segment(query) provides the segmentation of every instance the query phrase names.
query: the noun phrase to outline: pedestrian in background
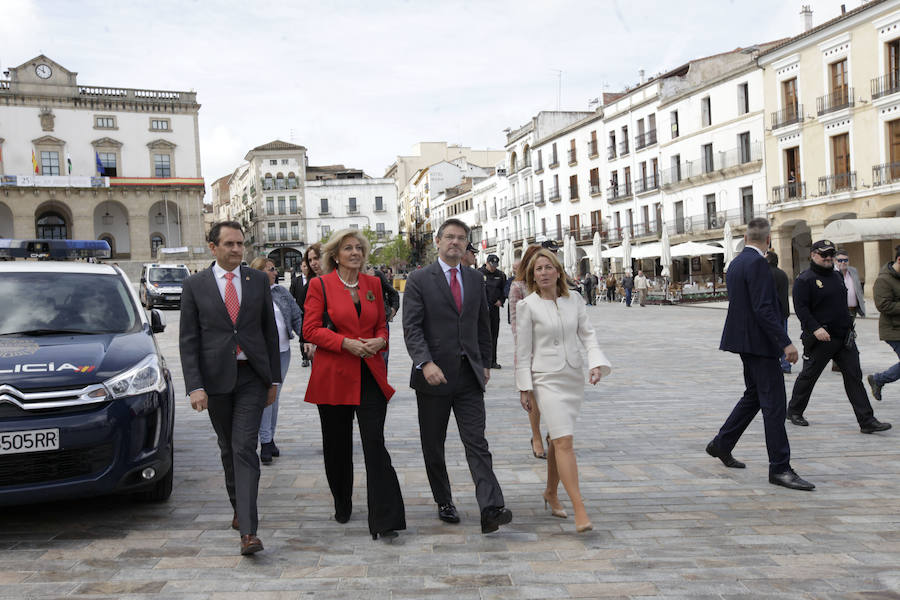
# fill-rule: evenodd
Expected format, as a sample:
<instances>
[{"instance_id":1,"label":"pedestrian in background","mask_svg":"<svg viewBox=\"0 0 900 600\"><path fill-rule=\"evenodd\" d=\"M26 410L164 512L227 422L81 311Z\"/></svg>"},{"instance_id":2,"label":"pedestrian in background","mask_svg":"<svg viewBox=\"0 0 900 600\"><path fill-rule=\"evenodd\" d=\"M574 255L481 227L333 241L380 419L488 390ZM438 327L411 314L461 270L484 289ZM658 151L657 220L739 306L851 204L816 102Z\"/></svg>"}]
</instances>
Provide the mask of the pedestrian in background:
<instances>
[{"instance_id":1,"label":"pedestrian in background","mask_svg":"<svg viewBox=\"0 0 900 600\"><path fill-rule=\"evenodd\" d=\"M607 300L610 304L616 301L616 290L618 283L616 277L611 271L606 278Z\"/></svg>"},{"instance_id":2,"label":"pedestrian in background","mask_svg":"<svg viewBox=\"0 0 900 600\"><path fill-rule=\"evenodd\" d=\"M601 349L581 298L568 290L562 265L552 253L542 249L535 253L526 270L526 281L530 294L517 303L517 335L515 341L516 363L516 382L523 408L530 413L537 404L548 428L547 484L543 496L545 507L549 505L553 516L566 518L567 514L558 498L558 485L561 480L574 508L576 532L584 532L593 529L581 495L573 441L575 424L584 399L584 375L580 344L587 352L590 384L595 384L612 369Z\"/></svg>"},{"instance_id":3,"label":"pedestrian in background","mask_svg":"<svg viewBox=\"0 0 900 600\"><path fill-rule=\"evenodd\" d=\"M517 303L526 297L529 293L526 281L526 276L531 260L535 254L543 246L536 244L532 244L527 247L520 260L520 267L516 272L515 278L511 284L508 296L510 315L510 321L514 342L517 334ZM532 454L534 458L546 460L547 456L543 444L543 438L540 427L540 411L536 403L528 413L531 429L531 436L530 441ZM516 357L514 352L514 362Z\"/></svg>"},{"instance_id":4,"label":"pedestrian in background","mask_svg":"<svg viewBox=\"0 0 900 600\"><path fill-rule=\"evenodd\" d=\"M585 303L589 305L594 305L594 280L590 272L586 272L583 277L582 281L583 291L584 291Z\"/></svg>"},{"instance_id":5,"label":"pedestrian in background","mask_svg":"<svg viewBox=\"0 0 900 600\"><path fill-rule=\"evenodd\" d=\"M758 412L762 411L769 464L769 483L791 489L810 491L816 486L800 478L790 465L790 448L785 427L785 396L784 377L777 359L783 352L791 363L798 361L798 352L784 330L783 321L770 270L764 255L770 244L770 225L766 218L755 218L749 221L744 237L746 247L730 263L727 273L728 308L719 349L740 354L746 390L716 435L706 448L706 452L730 468L746 468L745 464L732 456L731 452Z\"/></svg>"},{"instance_id":6,"label":"pedestrian in background","mask_svg":"<svg viewBox=\"0 0 900 600\"><path fill-rule=\"evenodd\" d=\"M788 408L788 417L793 425L809 426L804 414L816 382L829 361L833 359L840 368L847 397L850 402L862 433L870 434L890 429L892 424L876 420L862 381L862 376L852 319L847 307L847 290L842 276L834 268L835 246L828 240L819 240L812 244L810 256L810 267L799 274L793 285L793 300L794 310L802 326L803 358L803 367L794 384L792 395Z\"/></svg>"},{"instance_id":7,"label":"pedestrian in background","mask_svg":"<svg viewBox=\"0 0 900 600\"><path fill-rule=\"evenodd\" d=\"M280 450L274 440L279 408L280 393L289 368L291 355L290 342L295 333L301 336L302 320L302 312L289 291L277 283L277 269L274 262L264 257L257 257L250 263L250 268L262 271L269 277L276 324L279 340L280 362L282 377L282 385L277 389L275 401L264 409L259 430L260 460L263 464L271 464L274 457L280 457Z\"/></svg>"},{"instance_id":8,"label":"pedestrian in background","mask_svg":"<svg viewBox=\"0 0 900 600\"><path fill-rule=\"evenodd\" d=\"M380 280L382 288L382 295L385 306L386 323L386 327L388 331L388 340L390 336L390 324L399 309L399 292L393 286L384 272L373 267L369 267L368 274L376 277ZM389 347L387 347L382 354L386 367L389 362Z\"/></svg>"},{"instance_id":9,"label":"pedestrian in background","mask_svg":"<svg viewBox=\"0 0 900 600\"><path fill-rule=\"evenodd\" d=\"M783 319L784 330L786 335L788 332L788 320L790 312L789 301L788 297L789 293L789 279L786 273L778 267L779 257L774 251L768 250L765 257L769 265L775 287L779 305L780 313ZM791 374L791 364L782 352L780 363L783 373L787 374Z\"/></svg>"},{"instance_id":10,"label":"pedestrian in background","mask_svg":"<svg viewBox=\"0 0 900 600\"><path fill-rule=\"evenodd\" d=\"M849 264L849 253L845 250L837 250L835 257L835 267L840 273L844 280L845 287L847 288L847 304L851 317L851 323L855 324L855 320L857 316L865 317L865 302L863 290L863 285L859 277L857 269ZM836 372L840 370L836 363L832 360L832 371Z\"/></svg>"},{"instance_id":11,"label":"pedestrian in background","mask_svg":"<svg viewBox=\"0 0 900 600\"><path fill-rule=\"evenodd\" d=\"M634 286L634 279L632 275L632 271L629 269L627 269L622 279L621 284L624 291L626 307L630 307L632 300L632 293Z\"/></svg>"},{"instance_id":12,"label":"pedestrian in background","mask_svg":"<svg viewBox=\"0 0 900 600\"><path fill-rule=\"evenodd\" d=\"M291 293L298 305L302 310L305 305L305 300L308 288L312 279L323 274L321 262L321 243L317 242L309 246L304 254L303 261L308 274L305 282L300 285L299 280L295 282L296 286L292 284L291 289ZM315 345L305 340L303 335L299 335L302 360L301 367L309 367L315 351Z\"/></svg>"},{"instance_id":13,"label":"pedestrian in background","mask_svg":"<svg viewBox=\"0 0 900 600\"><path fill-rule=\"evenodd\" d=\"M634 287L637 293L640 306L645 307L647 294L649 287L649 283L642 270L638 270L638 274L634 279Z\"/></svg>"},{"instance_id":14,"label":"pedestrian in background","mask_svg":"<svg viewBox=\"0 0 900 600\"><path fill-rule=\"evenodd\" d=\"M896 246L894 260L883 267L876 280L873 287L873 293L874 301L879 312L879 338L887 343L900 358L900 246ZM868 375L867 379L876 400L882 401L882 386L900 380L900 361L885 371Z\"/></svg>"},{"instance_id":15,"label":"pedestrian in background","mask_svg":"<svg viewBox=\"0 0 900 600\"><path fill-rule=\"evenodd\" d=\"M346 523L351 517L353 484L353 420L355 415L359 426L366 471L369 532L374 539L392 540L406 527L404 505L398 479L384 442L384 427L388 402L395 390L388 384L386 366L379 354L389 345L381 280L361 272L370 249L368 240L356 229L344 229L334 233L322 247L323 268L327 273L311 280L305 302L304 337L317 347L304 400L317 405L321 424L325 472L334 501L336 522Z\"/></svg>"},{"instance_id":16,"label":"pedestrian in background","mask_svg":"<svg viewBox=\"0 0 900 600\"><path fill-rule=\"evenodd\" d=\"M181 301L179 348L184 379L192 407L199 412L208 409L210 419L217 436L229 499L234 509L232 527L241 533L240 552L245 556L263 550L262 542L257 536L258 520L257 501L260 466L256 450L263 409L276 400L277 386L282 379L278 336L269 279L264 274L243 265L244 237L240 222L227 221L213 224L208 235L209 247L216 259L211 266L184 280Z\"/></svg>"},{"instance_id":17,"label":"pedestrian in background","mask_svg":"<svg viewBox=\"0 0 900 600\"><path fill-rule=\"evenodd\" d=\"M477 250L471 242L469 242L466 248L466 250L463 254L460 261L462 266L472 268L476 267L477 261Z\"/></svg>"},{"instance_id":18,"label":"pedestrian in background","mask_svg":"<svg viewBox=\"0 0 900 600\"><path fill-rule=\"evenodd\" d=\"M498 268L499 262L499 256L490 253L485 264L479 270L485 279L485 289L489 310L492 345L490 369L500 369L501 365L497 361L497 344L500 322L500 308L505 300L504 290L507 278L505 274Z\"/></svg>"}]
</instances>

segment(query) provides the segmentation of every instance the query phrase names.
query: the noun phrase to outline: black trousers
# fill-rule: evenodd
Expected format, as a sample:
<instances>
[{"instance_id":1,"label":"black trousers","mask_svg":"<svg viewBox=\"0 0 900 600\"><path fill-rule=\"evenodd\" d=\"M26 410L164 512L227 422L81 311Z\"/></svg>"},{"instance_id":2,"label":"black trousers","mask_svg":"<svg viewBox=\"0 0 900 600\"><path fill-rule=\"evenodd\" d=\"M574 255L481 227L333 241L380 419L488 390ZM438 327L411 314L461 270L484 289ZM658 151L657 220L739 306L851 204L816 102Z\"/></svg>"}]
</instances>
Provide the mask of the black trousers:
<instances>
[{"instance_id":1,"label":"black trousers","mask_svg":"<svg viewBox=\"0 0 900 600\"><path fill-rule=\"evenodd\" d=\"M337 513L349 515L352 508L353 474L353 450L352 429L354 413L358 422L366 469L369 531L373 534L391 530L402 530L406 528L404 503L398 479L384 441L384 427L387 409L387 401L367 367L360 360L362 373L360 402L359 406L349 405L318 405L322 432L325 470Z\"/></svg>"},{"instance_id":2,"label":"black trousers","mask_svg":"<svg viewBox=\"0 0 900 600\"><path fill-rule=\"evenodd\" d=\"M610 304L611 303L615 301L615 288L607 288L607 300Z\"/></svg>"},{"instance_id":3,"label":"black trousers","mask_svg":"<svg viewBox=\"0 0 900 600\"><path fill-rule=\"evenodd\" d=\"M489 307L490 324L492 343L492 365L497 363L497 343L500 327L500 308L493 304Z\"/></svg>"},{"instance_id":4,"label":"black trousers","mask_svg":"<svg viewBox=\"0 0 900 600\"><path fill-rule=\"evenodd\" d=\"M258 434L268 389L265 383L247 363L238 363L236 386L231 393L210 395L208 402L209 417L217 436L229 499L238 517L241 535L257 534L258 520L257 501L260 472L259 458L257 454Z\"/></svg>"},{"instance_id":5,"label":"black trousers","mask_svg":"<svg viewBox=\"0 0 900 600\"><path fill-rule=\"evenodd\" d=\"M863 384L858 350L854 341L848 348L843 337L826 342L819 342L811 334L803 334L803 367L795 382L788 410L788 415L803 415L808 405L815 384L830 360L834 360L842 375L845 392L860 425L865 425L874 420L874 412Z\"/></svg>"},{"instance_id":6,"label":"black trousers","mask_svg":"<svg viewBox=\"0 0 900 600\"><path fill-rule=\"evenodd\" d=\"M790 449L785 427L785 406L786 398L783 375L778 358L741 354L745 391L716 436L714 443L722 453L731 453L741 436L760 410L763 414L765 436L771 473L782 473L790 466Z\"/></svg>"},{"instance_id":7,"label":"black trousers","mask_svg":"<svg viewBox=\"0 0 900 600\"><path fill-rule=\"evenodd\" d=\"M445 442L451 408L455 417L471 475L475 484L477 501L482 512L485 508L504 506L503 494L492 468L492 458L485 436L485 410L483 392L467 360L462 357L458 380L451 383L453 387L449 395L438 395L416 392L420 435L427 475L434 499L437 504L452 504L452 493L445 458Z\"/></svg>"}]
</instances>

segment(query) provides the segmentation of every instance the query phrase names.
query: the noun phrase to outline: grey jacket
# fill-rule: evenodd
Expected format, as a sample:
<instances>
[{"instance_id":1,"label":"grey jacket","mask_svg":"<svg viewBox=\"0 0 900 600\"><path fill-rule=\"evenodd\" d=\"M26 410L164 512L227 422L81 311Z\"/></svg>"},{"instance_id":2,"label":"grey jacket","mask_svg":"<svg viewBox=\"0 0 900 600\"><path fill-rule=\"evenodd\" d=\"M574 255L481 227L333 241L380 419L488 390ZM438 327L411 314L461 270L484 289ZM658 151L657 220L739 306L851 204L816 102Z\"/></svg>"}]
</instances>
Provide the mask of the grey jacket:
<instances>
[{"instance_id":1,"label":"grey jacket","mask_svg":"<svg viewBox=\"0 0 900 600\"><path fill-rule=\"evenodd\" d=\"M863 317L865 316L865 302L863 288L860 281L858 270L852 266L848 266L848 271L850 274L854 286L857 302L857 306L858 314Z\"/></svg>"},{"instance_id":2,"label":"grey jacket","mask_svg":"<svg viewBox=\"0 0 900 600\"><path fill-rule=\"evenodd\" d=\"M289 339L293 339L295 331L300 337L302 329L302 321L303 313L296 301L289 291L280 285L277 284L271 287L273 302L277 305L288 325L288 333Z\"/></svg>"}]
</instances>

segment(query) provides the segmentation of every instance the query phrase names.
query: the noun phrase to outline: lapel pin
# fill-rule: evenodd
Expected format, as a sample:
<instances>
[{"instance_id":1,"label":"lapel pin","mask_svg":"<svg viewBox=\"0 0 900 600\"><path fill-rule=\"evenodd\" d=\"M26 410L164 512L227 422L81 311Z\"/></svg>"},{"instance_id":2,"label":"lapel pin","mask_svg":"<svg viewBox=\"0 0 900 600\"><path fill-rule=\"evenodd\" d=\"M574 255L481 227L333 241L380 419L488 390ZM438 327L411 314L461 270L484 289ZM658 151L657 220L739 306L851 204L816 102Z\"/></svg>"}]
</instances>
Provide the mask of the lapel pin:
<instances>
[{"instance_id":1,"label":"lapel pin","mask_svg":"<svg viewBox=\"0 0 900 600\"><path fill-rule=\"evenodd\" d=\"M250 278L248 275L245 279L248 281L250 280Z\"/></svg>"}]
</instances>

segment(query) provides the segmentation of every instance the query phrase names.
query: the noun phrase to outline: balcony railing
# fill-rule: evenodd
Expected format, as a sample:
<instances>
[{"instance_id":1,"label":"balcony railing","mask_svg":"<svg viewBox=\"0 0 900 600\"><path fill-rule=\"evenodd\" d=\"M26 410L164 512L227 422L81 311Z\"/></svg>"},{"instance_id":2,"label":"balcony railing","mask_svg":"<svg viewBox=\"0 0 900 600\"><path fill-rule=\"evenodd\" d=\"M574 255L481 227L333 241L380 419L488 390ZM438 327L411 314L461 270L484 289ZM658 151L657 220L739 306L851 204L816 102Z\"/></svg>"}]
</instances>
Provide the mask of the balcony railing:
<instances>
[{"instance_id":1,"label":"balcony railing","mask_svg":"<svg viewBox=\"0 0 900 600\"><path fill-rule=\"evenodd\" d=\"M772 191L772 202L777 204L795 200L805 199L807 194L806 189L805 182L793 182L778 186L773 186Z\"/></svg>"},{"instance_id":2,"label":"balcony railing","mask_svg":"<svg viewBox=\"0 0 900 600\"><path fill-rule=\"evenodd\" d=\"M552 187L549 191L548 199L552 202L559 201L560 199L559 191L557 187Z\"/></svg>"},{"instance_id":3,"label":"balcony railing","mask_svg":"<svg viewBox=\"0 0 900 600\"><path fill-rule=\"evenodd\" d=\"M820 195L828 195L844 191L857 190L857 183L856 170L849 172L819 177L818 182Z\"/></svg>"},{"instance_id":4,"label":"balcony railing","mask_svg":"<svg viewBox=\"0 0 900 600\"><path fill-rule=\"evenodd\" d=\"M761 142L753 142L725 151L713 152L711 165L706 157L691 161L684 161L677 166L661 171L661 185L666 186L696 177L738 167L751 163L762 160L763 147Z\"/></svg>"},{"instance_id":5,"label":"balcony railing","mask_svg":"<svg viewBox=\"0 0 900 600\"><path fill-rule=\"evenodd\" d=\"M592 197L599 196L602 192L601 187L599 183L591 183L590 186L590 194Z\"/></svg>"},{"instance_id":6,"label":"balcony railing","mask_svg":"<svg viewBox=\"0 0 900 600\"><path fill-rule=\"evenodd\" d=\"M818 97L817 100L817 115L819 116L854 106L854 88L845 86L844 87L836 89L830 94Z\"/></svg>"},{"instance_id":7,"label":"balcony railing","mask_svg":"<svg viewBox=\"0 0 900 600\"><path fill-rule=\"evenodd\" d=\"M538 174L542 173L544 169L542 161L538 161L538 162L535 167L535 173Z\"/></svg>"},{"instance_id":8,"label":"balcony railing","mask_svg":"<svg viewBox=\"0 0 900 600\"><path fill-rule=\"evenodd\" d=\"M508 212L507 208L501 208L499 211L499 217L500 219L505 218Z\"/></svg>"},{"instance_id":9,"label":"balcony railing","mask_svg":"<svg viewBox=\"0 0 900 600\"><path fill-rule=\"evenodd\" d=\"M642 134L635 136L635 149L639 150L651 145L655 144L657 141L656 134L656 130L654 129Z\"/></svg>"},{"instance_id":10,"label":"balcony railing","mask_svg":"<svg viewBox=\"0 0 900 600\"><path fill-rule=\"evenodd\" d=\"M776 112L771 114L771 128L775 129L797 123L803 122L804 118L802 104L794 104Z\"/></svg>"},{"instance_id":11,"label":"balcony railing","mask_svg":"<svg viewBox=\"0 0 900 600\"><path fill-rule=\"evenodd\" d=\"M348 214L356 214L360 211L358 205L352 204L349 205L347 205L347 210Z\"/></svg>"},{"instance_id":12,"label":"balcony railing","mask_svg":"<svg viewBox=\"0 0 900 600\"><path fill-rule=\"evenodd\" d=\"M578 186L570 186L569 189L569 196L570 200L575 200L579 199L579 193Z\"/></svg>"},{"instance_id":13,"label":"balcony railing","mask_svg":"<svg viewBox=\"0 0 900 600\"><path fill-rule=\"evenodd\" d=\"M608 155L607 155L609 160L615 159L617 157L616 148L614 144L612 144L608 146Z\"/></svg>"},{"instance_id":14,"label":"balcony railing","mask_svg":"<svg viewBox=\"0 0 900 600\"><path fill-rule=\"evenodd\" d=\"M558 158L557 156L553 156L550 163L548 164L549 168L555 168L559 166Z\"/></svg>"},{"instance_id":15,"label":"balcony railing","mask_svg":"<svg viewBox=\"0 0 900 600\"><path fill-rule=\"evenodd\" d=\"M588 152L589 158L594 158L598 156L598 144L597 140L591 140L587 142L588 148Z\"/></svg>"},{"instance_id":16,"label":"balcony railing","mask_svg":"<svg viewBox=\"0 0 900 600\"><path fill-rule=\"evenodd\" d=\"M390 238L393 234L392 230L383 230L375 229L376 238L380 240Z\"/></svg>"},{"instance_id":17,"label":"balcony railing","mask_svg":"<svg viewBox=\"0 0 900 600\"><path fill-rule=\"evenodd\" d=\"M879 165L873 166L873 186L877 187L894 183L900 182L900 162L893 162Z\"/></svg>"},{"instance_id":18,"label":"balcony railing","mask_svg":"<svg viewBox=\"0 0 900 600\"><path fill-rule=\"evenodd\" d=\"M635 192L639 194L645 192L657 189L659 187L657 175L649 175L644 178L639 178L635 180Z\"/></svg>"},{"instance_id":19,"label":"balcony railing","mask_svg":"<svg viewBox=\"0 0 900 600\"><path fill-rule=\"evenodd\" d=\"M521 206L525 206L525 205L530 203L531 201L530 196L527 194L521 194L518 198L518 205Z\"/></svg>"},{"instance_id":20,"label":"balcony railing","mask_svg":"<svg viewBox=\"0 0 900 600\"><path fill-rule=\"evenodd\" d=\"M577 162L577 157L576 150L574 149L570 149L567 151L568 155L568 163L570 166L576 164Z\"/></svg>"},{"instance_id":21,"label":"balcony railing","mask_svg":"<svg viewBox=\"0 0 900 600\"><path fill-rule=\"evenodd\" d=\"M545 204L545 200L543 192L544 191L534 192L534 204L538 206L541 206Z\"/></svg>"},{"instance_id":22,"label":"balcony railing","mask_svg":"<svg viewBox=\"0 0 900 600\"><path fill-rule=\"evenodd\" d=\"M873 100L877 99L890 94L900 92L900 71L893 71L871 80L871 95Z\"/></svg>"},{"instance_id":23,"label":"balcony railing","mask_svg":"<svg viewBox=\"0 0 900 600\"><path fill-rule=\"evenodd\" d=\"M632 197L632 187L630 182L619 185L611 185L607 191L607 200L610 202L620 201Z\"/></svg>"},{"instance_id":24,"label":"balcony railing","mask_svg":"<svg viewBox=\"0 0 900 600\"><path fill-rule=\"evenodd\" d=\"M620 141L619 144L619 155L622 156L627 155L629 152L629 144L627 139Z\"/></svg>"}]
</instances>

